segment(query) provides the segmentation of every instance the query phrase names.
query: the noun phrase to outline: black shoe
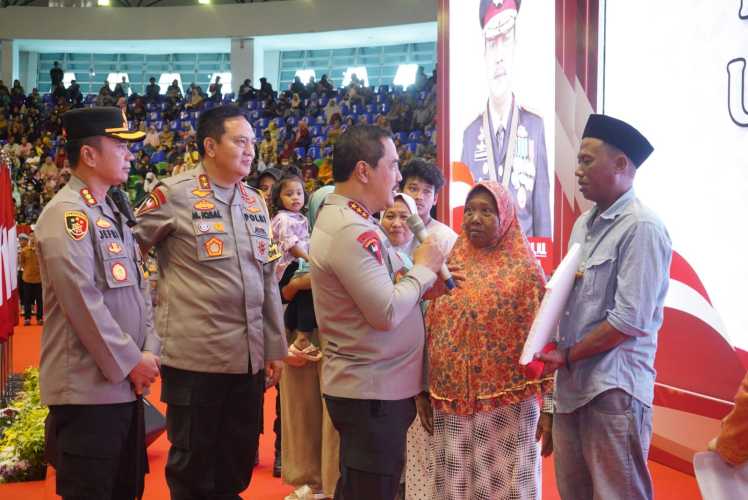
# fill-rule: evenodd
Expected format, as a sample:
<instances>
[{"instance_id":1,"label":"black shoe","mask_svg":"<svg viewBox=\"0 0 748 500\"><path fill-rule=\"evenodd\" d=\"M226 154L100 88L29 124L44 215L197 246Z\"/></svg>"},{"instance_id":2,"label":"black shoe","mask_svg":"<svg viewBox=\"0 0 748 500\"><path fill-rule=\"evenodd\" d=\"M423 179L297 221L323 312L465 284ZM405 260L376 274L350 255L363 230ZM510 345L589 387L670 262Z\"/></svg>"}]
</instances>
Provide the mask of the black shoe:
<instances>
[{"instance_id":1,"label":"black shoe","mask_svg":"<svg viewBox=\"0 0 748 500\"><path fill-rule=\"evenodd\" d=\"M259 463L259 450L257 450L256 453L254 461L254 466L257 466Z\"/></svg>"},{"instance_id":2,"label":"black shoe","mask_svg":"<svg viewBox=\"0 0 748 500\"><path fill-rule=\"evenodd\" d=\"M281 461L281 454L277 453L276 453L273 466L273 470L272 473L273 477L281 477L282 464Z\"/></svg>"}]
</instances>

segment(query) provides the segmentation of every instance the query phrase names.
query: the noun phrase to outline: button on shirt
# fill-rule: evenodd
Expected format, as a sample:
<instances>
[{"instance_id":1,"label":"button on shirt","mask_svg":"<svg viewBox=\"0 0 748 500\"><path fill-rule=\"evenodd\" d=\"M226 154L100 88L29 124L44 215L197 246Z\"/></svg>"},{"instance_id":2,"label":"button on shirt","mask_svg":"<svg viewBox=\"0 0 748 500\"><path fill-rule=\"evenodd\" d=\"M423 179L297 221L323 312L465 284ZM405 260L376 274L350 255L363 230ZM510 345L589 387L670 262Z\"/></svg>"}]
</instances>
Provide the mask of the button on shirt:
<instances>
[{"instance_id":1,"label":"button on shirt","mask_svg":"<svg viewBox=\"0 0 748 500\"><path fill-rule=\"evenodd\" d=\"M632 188L601 214L596 207L581 215L574 225L569 244L579 243L582 248L581 276L575 282L559 326L559 346L569 348L580 342L604 320L628 337L611 350L572 363L570 369L561 367L557 372L555 401L556 413L569 413L586 404L599 394L613 388L622 389L648 406L652 405L655 375L654 362L657 345L657 335L663 319L663 306L668 286L672 250L669 235L661 220L639 201Z\"/></svg>"}]
</instances>

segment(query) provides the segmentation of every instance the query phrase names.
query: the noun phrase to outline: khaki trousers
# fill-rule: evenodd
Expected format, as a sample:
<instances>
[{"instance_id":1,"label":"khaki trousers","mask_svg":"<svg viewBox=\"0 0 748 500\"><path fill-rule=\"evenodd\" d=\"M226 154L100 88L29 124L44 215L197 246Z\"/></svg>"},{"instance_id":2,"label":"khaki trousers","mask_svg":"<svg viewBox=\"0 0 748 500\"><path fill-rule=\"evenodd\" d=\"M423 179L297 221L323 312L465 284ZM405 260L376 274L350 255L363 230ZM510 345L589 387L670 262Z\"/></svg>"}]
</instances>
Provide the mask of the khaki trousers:
<instances>
[{"instance_id":1,"label":"khaki trousers","mask_svg":"<svg viewBox=\"0 0 748 500\"><path fill-rule=\"evenodd\" d=\"M282 437L282 479L287 483L299 488L306 484L313 488L321 488L326 495L332 497L340 474L339 467L339 436L332 424L321 393L320 382L321 362L307 364L301 367L285 366L280 381Z\"/></svg>"}]
</instances>

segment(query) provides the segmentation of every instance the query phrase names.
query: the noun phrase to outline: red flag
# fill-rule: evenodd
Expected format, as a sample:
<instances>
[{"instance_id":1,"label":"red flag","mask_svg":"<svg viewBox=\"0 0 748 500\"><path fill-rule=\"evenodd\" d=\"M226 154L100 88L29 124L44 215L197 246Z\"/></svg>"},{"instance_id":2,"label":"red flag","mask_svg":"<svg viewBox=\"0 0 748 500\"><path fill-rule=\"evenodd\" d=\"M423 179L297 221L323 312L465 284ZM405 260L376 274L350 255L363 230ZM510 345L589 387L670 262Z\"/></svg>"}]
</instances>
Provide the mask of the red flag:
<instances>
[{"instance_id":1,"label":"red flag","mask_svg":"<svg viewBox=\"0 0 748 500\"><path fill-rule=\"evenodd\" d=\"M13 332L13 327L18 324L17 254L17 245L15 221L12 199L12 185L10 167L10 161L0 152L0 342L4 342Z\"/></svg>"}]
</instances>

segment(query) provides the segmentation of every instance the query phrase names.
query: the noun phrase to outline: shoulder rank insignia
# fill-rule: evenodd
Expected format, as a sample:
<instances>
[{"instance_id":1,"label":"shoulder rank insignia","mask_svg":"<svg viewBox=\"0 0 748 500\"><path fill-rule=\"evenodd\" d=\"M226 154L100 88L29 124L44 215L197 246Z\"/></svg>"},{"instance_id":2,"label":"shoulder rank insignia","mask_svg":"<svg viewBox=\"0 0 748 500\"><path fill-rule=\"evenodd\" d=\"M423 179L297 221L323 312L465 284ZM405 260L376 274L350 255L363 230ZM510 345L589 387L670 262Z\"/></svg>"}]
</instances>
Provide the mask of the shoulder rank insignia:
<instances>
[{"instance_id":1,"label":"shoulder rank insignia","mask_svg":"<svg viewBox=\"0 0 748 500\"><path fill-rule=\"evenodd\" d=\"M111 228L113 226L112 225L109 221L104 218L98 218L95 223L97 227L105 229Z\"/></svg>"},{"instance_id":2,"label":"shoulder rank insignia","mask_svg":"<svg viewBox=\"0 0 748 500\"><path fill-rule=\"evenodd\" d=\"M212 237L205 242L204 246L206 253L209 257L220 257L223 253L223 249L224 245L223 241L216 237Z\"/></svg>"},{"instance_id":3,"label":"shoulder rank insignia","mask_svg":"<svg viewBox=\"0 0 748 500\"><path fill-rule=\"evenodd\" d=\"M88 229L89 223L87 215L83 212L79 211L66 211L64 214L65 225L67 234L75 241L81 241L88 233Z\"/></svg>"},{"instance_id":4,"label":"shoulder rank insignia","mask_svg":"<svg viewBox=\"0 0 748 500\"><path fill-rule=\"evenodd\" d=\"M211 185L208 177L206 174L202 174L198 176L198 183L201 190L211 190Z\"/></svg>"},{"instance_id":5,"label":"shoulder rank insignia","mask_svg":"<svg viewBox=\"0 0 748 500\"><path fill-rule=\"evenodd\" d=\"M356 202L352 200L348 202L348 207L350 208L359 215L363 218L368 220L370 216L369 212L366 209Z\"/></svg>"},{"instance_id":6,"label":"shoulder rank insignia","mask_svg":"<svg viewBox=\"0 0 748 500\"><path fill-rule=\"evenodd\" d=\"M82 188L79 192L84 201L87 206L91 207L96 205L97 201L93 195L88 188Z\"/></svg>"},{"instance_id":7,"label":"shoulder rank insignia","mask_svg":"<svg viewBox=\"0 0 748 500\"><path fill-rule=\"evenodd\" d=\"M151 192L145 200L136 211L135 214L138 217L142 215L157 209L166 203L166 196L162 190L157 188Z\"/></svg>"},{"instance_id":8,"label":"shoulder rank insignia","mask_svg":"<svg viewBox=\"0 0 748 500\"><path fill-rule=\"evenodd\" d=\"M193 208L200 211L205 211L212 210L215 208L215 204L207 200L200 200L193 204Z\"/></svg>"},{"instance_id":9,"label":"shoulder rank insignia","mask_svg":"<svg viewBox=\"0 0 748 500\"><path fill-rule=\"evenodd\" d=\"M209 196L212 192L209 190L198 189L194 189L190 192L194 195L199 198L203 198Z\"/></svg>"},{"instance_id":10,"label":"shoulder rank insignia","mask_svg":"<svg viewBox=\"0 0 748 500\"><path fill-rule=\"evenodd\" d=\"M375 257L379 264L383 264L383 259L381 249L381 245L379 237L376 231L371 230L363 233L357 237L357 241L368 251Z\"/></svg>"}]
</instances>

